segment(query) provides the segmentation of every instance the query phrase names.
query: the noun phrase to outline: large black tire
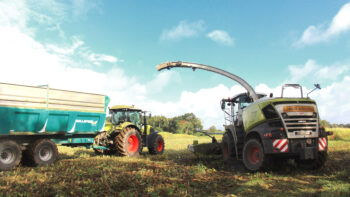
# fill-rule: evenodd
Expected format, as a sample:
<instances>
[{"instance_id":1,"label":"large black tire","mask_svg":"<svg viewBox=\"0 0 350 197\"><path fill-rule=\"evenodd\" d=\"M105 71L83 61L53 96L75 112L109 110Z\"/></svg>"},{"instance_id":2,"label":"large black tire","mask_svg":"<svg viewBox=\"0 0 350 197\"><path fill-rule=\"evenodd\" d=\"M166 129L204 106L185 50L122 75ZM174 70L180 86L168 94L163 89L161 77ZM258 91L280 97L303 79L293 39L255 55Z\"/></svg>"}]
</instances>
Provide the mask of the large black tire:
<instances>
[{"instance_id":1,"label":"large black tire","mask_svg":"<svg viewBox=\"0 0 350 197\"><path fill-rule=\"evenodd\" d=\"M105 146L105 144L103 142L106 141L107 137L107 133L105 131L103 132L99 132L94 138L94 145L101 146ZM102 155L107 153L105 153L106 151L102 149L101 149L93 148L94 151L96 155ZM102 144L101 142L102 141Z\"/></svg>"},{"instance_id":2,"label":"large black tire","mask_svg":"<svg viewBox=\"0 0 350 197\"><path fill-rule=\"evenodd\" d=\"M127 127L122 131L115 137L115 144L118 154L122 156L127 156L131 157L138 156L142 147L142 140L140 134L136 129L131 127Z\"/></svg>"},{"instance_id":3,"label":"large black tire","mask_svg":"<svg viewBox=\"0 0 350 197\"><path fill-rule=\"evenodd\" d=\"M17 166L20 162L21 161L22 153L20 146L15 142L11 140L4 140L0 141L0 171L5 171L10 170Z\"/></svg>"},{"instance_id":4,"label":"large black tire","mask_svg":"<svg viewBox=\"0 0 350 197\"><path fill-rule=\"evenodd\" d=\"M244 145L243 152L243 162L245 167L250 171L254 172L262 170L266 168L268 163L268 157L264 153L263 147L258 139L252 138L253 139L249 139Z\"/></svg>"},{"instance_id":5,"label":"large black tire","mask_svg":"<svg viewBox=\"0 0 350 197\"><path fill-rule=\"evenodd\" d=\"M57 160L58 156L58 152L57 145L49 139L39 139L30 144L26 152L26 157L28 161L29 164L35 166L40 166L47 165L53 163Z\"/></svg>"},{"instance_id":6,"label":"large black tire","mask_svg":"<svg viewBox=\"0 0 350 197\"><path fill-rule=\"evenodd\" d=\"M158 134L152 134L149 136L148 143L148 149L150 154L155 155L163 154L165 146L164 140L162 136Z\"/></svg>"},{"instance_id":7,"label":"large black tire","mask_svg":"<svg viewBox=\"0 0 350 197\"><path fill-rule=\"evenodd\" d=\"M224 162L228 162L232 160L234 158L235 154L235 150L234 141L232 135L230 133L226 132L223 136L222 141L222 150L223 158Z\"/></svg>"},{"instance_id":8,"label":"large black tire","mask_svg":"<svg viewBox=\"0 0 350 197\"><path fill-rule=\"evenodd\" d=\"M296 159L297 166L302 169L307 170L316 170L324 166L325 162L327 161L328 155L326 151L322 152L318 152L317 158L312 160L302 160Z\"/></svg>"}]
</instances>

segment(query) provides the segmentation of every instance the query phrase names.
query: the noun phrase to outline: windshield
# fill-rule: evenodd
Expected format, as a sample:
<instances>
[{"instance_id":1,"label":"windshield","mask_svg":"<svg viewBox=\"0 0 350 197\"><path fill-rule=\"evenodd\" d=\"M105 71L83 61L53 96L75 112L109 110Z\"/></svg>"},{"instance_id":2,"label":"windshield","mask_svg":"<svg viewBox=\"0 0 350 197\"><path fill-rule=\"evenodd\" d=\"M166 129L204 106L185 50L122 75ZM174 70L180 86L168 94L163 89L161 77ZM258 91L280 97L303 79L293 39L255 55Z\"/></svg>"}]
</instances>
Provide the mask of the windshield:
<instances>
[{"instance_id":1,"label":"windshield","mask_svg":"<svg viewBox=\"0 0 350 197\"><path fill-rule=\"evenodd\" d=\"M112 116L112 123L117 125L126 121L127 121L127 112L125 111L117 111L113 113Z\"/></svg>"},{"instance_id":2,"label":"windshield","mask_svg":"<svg viewBox=\"0 0 350 197\"><path fill-rule=\"evenodd\" d=\"M135 111L130 111L132 112L129 112L130 117L130 121L134 124L138 126L140 125L141 121L141 120L139 112Z\"/></svg>"},{"instance_id":3,"label":"windshield","mask_svg":"<svg viewBox=\"0 0 350 197\"><path fill-rule=\"evenodd\" d=\"M138 126L140 126L141 120L140 113L137 111L114 111L114 113L112 115L112 119L111 119L113 124L117 125L127 121L132 123Z\"/></svg>"}]
</instances>

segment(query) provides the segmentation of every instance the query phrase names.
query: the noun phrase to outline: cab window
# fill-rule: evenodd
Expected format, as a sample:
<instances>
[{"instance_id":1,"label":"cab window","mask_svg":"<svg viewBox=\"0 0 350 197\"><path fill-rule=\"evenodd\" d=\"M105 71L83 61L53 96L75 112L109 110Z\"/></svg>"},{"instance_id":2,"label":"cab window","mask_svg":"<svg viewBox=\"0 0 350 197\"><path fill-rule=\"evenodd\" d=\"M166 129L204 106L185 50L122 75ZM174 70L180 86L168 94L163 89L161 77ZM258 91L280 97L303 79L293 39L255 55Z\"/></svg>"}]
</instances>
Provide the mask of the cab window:
<instances>
[{"instance_id":1,"label":"cab window","mask_svg":"<svg viewBox=\"0 0 350 197\"><path fill-rule=\"evenodd\" d=\"M119 111L115 112L112 116L112 120L114 124L119 124L124 122L127 121L127 112L123 111Z\"/></svg>"},{"instance_id":2,"label":"cab window","mask_svg":"<svg viewBox=\"0 0 350 197\"><path fill-rule=\"evenodd\" d=\"M129 112L130 117L130 121L134 124L136 125L140 125L141 122L140 113L136 111L132 112Z\"/></svg>"}]
</instances>

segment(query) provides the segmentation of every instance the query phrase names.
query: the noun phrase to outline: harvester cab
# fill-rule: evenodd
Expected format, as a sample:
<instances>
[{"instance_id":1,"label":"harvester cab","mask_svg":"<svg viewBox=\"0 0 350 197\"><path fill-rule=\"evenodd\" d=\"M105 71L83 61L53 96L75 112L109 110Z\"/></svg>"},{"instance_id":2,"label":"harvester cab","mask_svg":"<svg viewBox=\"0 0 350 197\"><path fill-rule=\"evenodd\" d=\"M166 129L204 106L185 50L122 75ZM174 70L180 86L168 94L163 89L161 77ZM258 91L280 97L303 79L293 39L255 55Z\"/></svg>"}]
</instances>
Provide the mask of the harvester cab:
<instances>
[{"instance_id":1,"label":"harvester cab","mask_svg":"<svg viewBox=\"0 0 350 197\"><path fill-rule=\"evenodd\" d=\"M105 128L107 131L102 132L98 135L95 138L96 145L94 149L96 153L101 154L105 153L110 154L115 154L125 156L135 156L142 152L143 147L148 147L149 153L152 154L162 154L164 150L164 141L163 137L156 132L151 126L147 124L147 118L146 114L147 112L133 106L117 105L109 108L109 112L111 116L111 126ZM101 147L108 147L104 151Z\"/></svg>"},{"instance_id":2,"label":"harvester cab","mask_svg":"<svg viewBox=\"0 0 350 197\"><path fill-rule=\"evenodd\" d=\"M282 87L282 93L281 97L273 97L272 93L268 99L265 94L257 94L253 88L244 80L238 76L218 68L202 64L177 61L179 62L169 62L163 63L157 66L157 70L170 69L176 67L207 70L227 77L235 81L244 87L248 92L239 94L231 98L221 100L221 108L225 114L225 132L222 139L222 150L224 162L235 158L243 161L244 166L251 171L256 171L268 168L276 163L282 164L288 159L294 159L298 166L308 169L316 169L323 166L327 158L328 142L328 136L332 132L326 132L324 128L320 126L320 121L317 106L315 101L307 97L303 97L302 87L297 84L287 84ZM285 96L285 89L290 87L300 91L300 97L290 96ZM321 88L318 84L314 87Z\"/></svg>"},{"instance_id":3,"label":"harvester cab","mask_svg":"<svg viewBox=\"0 0 350 197\"><path fill-rule=\"evenodd\" d=\"M232 98L222 99L221 102L221 109L223 110L225 118L225 125L243 126L243 120L242 113L243 115L243 110L252 103L253 103L253 99L246 93L241 93L236 95ZM266 94L257 94L258 98L266 97Z\"/></svg>"}]
</instances>

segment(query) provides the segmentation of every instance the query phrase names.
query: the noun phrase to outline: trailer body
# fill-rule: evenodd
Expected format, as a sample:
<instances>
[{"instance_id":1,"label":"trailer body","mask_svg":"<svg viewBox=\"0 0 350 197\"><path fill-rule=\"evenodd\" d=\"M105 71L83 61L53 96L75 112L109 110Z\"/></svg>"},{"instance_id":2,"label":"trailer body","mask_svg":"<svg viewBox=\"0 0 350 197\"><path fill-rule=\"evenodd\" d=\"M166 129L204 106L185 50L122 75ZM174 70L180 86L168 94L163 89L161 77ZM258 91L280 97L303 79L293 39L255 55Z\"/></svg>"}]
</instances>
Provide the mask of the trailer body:
<instances>
[{"instance_id":1,"label":"trailer body","mask_svg":"<svg viewBox=\"0 0 350 197\"><path fill-rule=\"evenodd\" d=\"M39 87L0 83L0 138L5 138L9 137L13 139L20 139L24 141L30 140L36 136L40 137L45 136L54 140L59 143L68 145L78 143L93 143L93 138L99 130L103 130L106 116L106 109L109 102L108 96L103 95L55 89L47 87Z\"/></svg>"},{"instance_id":2,"label":"trailer body","mask_svg":"<svg viewBox=\"0 0 350 197\"><path fill-rule=\"evenodd\" d=\"M63 90L56 89L52 89L47 86L28 86L4 83L0 83L0 170L10 170L19 164L23 158L23 163L27 163L35 165L44 165L52 163L56 160L58 155L57 144L68 146L78 146L93 147L94 138L104 127L106 116L106 111L109 101L108 96L103 95Z\"/></svg>"}]
</instances>

